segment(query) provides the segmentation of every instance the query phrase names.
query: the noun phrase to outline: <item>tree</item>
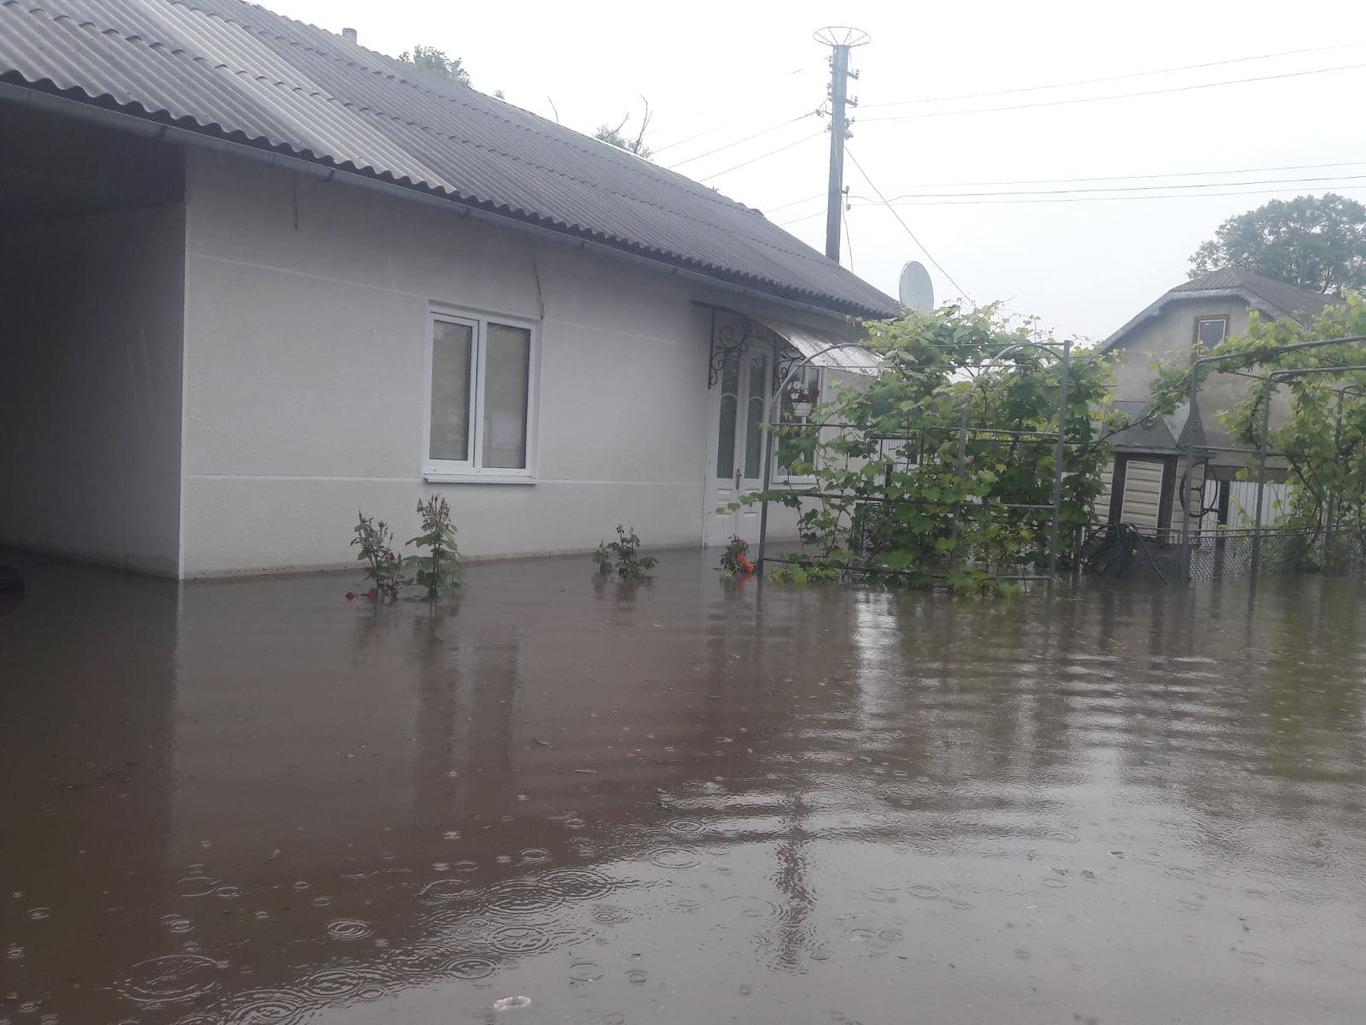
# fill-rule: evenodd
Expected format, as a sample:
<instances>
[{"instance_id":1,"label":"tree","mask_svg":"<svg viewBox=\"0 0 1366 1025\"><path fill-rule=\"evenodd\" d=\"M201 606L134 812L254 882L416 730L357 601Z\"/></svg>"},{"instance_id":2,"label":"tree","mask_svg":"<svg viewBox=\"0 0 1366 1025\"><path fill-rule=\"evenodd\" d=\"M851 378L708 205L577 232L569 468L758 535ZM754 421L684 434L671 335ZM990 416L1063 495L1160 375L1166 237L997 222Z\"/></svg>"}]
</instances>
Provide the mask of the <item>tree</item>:
<instances>
[{"instance_id":1,"label":"tree","mask_svg":"<svg viewBox=\"0 0 1366 1025\"><path fill-rule=\"evenodd\" d=\"M606 124L599 126L594 134L594 139L617 147L647 159L652 155L652 150L643 144L643 139L652 117L648 101L642 96L644 107L639 130L633 139L621 134L632 117L629 113L614 127Z\"/></svg>"},{"instance_id":2,"label":"tree","mask_svg":"<svg viewBox=\"0 0 1366 1025\"><path fill-rule=\"evenodd\" d=\"M437 73L449 80L465 86L470 86L470 78L468 72L464 69L461 58L448 56L445 51L433 46L415 45L411 51L406 51L399 56L399 60L425 70Z\"/></svg>"},{"instance_id":3,"label":"tree","mask_svg":"<svg viewBox=\"0 0 1366 1025\"><path fill-rule=\"evenodd\" d=\"M1061 367L1057 350L1032 321L1008 321L994 305L966 311L948 305L929 313L911 312L898 322L868 323L869 345L882 354L880 372L855 387L842 388L806 422L795 421L776 428L786 464L793 476L810 478L812 487L776 486L764 496L747 496L739 505L766 499L797 509L803 552L774 574L800 580L831 578L853 571L863 580L914 585L946 584L958 592L991 593L1004 588L1001 578L1018 566L1048 567ZM1102 486L1101 472L1109 457L1097 411L1109 391L1109 361L1075 357L1070 366L1060 518L1060 556L1070 564Z\"/></svg>"},{"instance_id":4,"label":"tree","mask_svg":"<svg viewBox=\"0 0 1366 1025\"><path fill-rule=\"evenodd\" d=\"M1273 200L1257 208L1226 220L1215 232L1215 238L1202 244L1191 257L1191 278L1225 266L1260 274L1325 294L1340 294L1345 289L1360 291L1366 287L1366 208L1361 203L1330 193L1319 197L1304 195L1288 201Z\"/></svg>"},{"instance_id":5,"label":"tree","mask_svg":"<svg viewBox=\"0 0 1366 1025\"><path fill-rule=\"evenodd\" d=\"M1290 510L1287 525L1339 535L1349 530L1366 533L1366 371L1351 369L1366 364L1362 344L1350 342L1306 349L1290 348L1298 343L1366 336L1366 301L1349 294L1342 303L1328 307L1310 328L1284 318L1263 318L1254 312L1246 337L1230 338L1204 355L1226 357L1221 363L1192 366L1180 359L1160 368L1153 386L1153 410L1168 414L1187 398L1192 373L1198 387L1213 374L1236 372L1256 377L1238 406L1219 415L1239 444L1277 454L1286 462ZM1277 393L1289 402L1285 424L1264 429L1266 406ZM1242 477L1255 480L1257 462L1253 458Z\"/></svg>"}]
</instances>

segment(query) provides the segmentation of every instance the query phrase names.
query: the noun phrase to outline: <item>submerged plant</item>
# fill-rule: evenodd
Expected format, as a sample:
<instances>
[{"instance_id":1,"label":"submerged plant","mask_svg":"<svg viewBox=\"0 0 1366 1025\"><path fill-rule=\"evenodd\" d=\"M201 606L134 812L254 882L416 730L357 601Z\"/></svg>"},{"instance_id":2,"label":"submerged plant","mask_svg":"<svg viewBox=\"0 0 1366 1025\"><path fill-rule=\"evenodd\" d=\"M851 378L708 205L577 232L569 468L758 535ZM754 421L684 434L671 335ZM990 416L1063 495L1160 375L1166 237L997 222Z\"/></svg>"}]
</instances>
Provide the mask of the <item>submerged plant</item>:
<instances>
[{"instance_id":1,"label":"submerged plant","mask_svg":"<svg viewBox=\"0 0 1366 1025\"><path fill-rule=\"evenodd\" d=\"M365 576L371 583L371 595L376 599L396 600L403 582L402 573L403 559L393 549L394 534L385 521L366 516L358 511L358 523L353 529L354 536L350 544L359 548L357 560L366 563Z\"/></svg>"},{"instance_id":2,"label":"submerged plant","mask_svg":"<svg viewBox=\"0 0 1366 1025\"><path fill-rule=\"evenodd\" d=\"M409 561L417 566L412 582L425 589L425 599L431 604L435 604L460 586L462 573L456 541L456 529L450 519L449 505L444 498L433 496L417 505L417 511L421 520L420 533L406 543L427 553L409 557Z\"/></svg>"},{"instance_id":3,"label":"submerged plant","mask_svg":"<svg viewBox=\"0 0 1366 1025\"><path fill-rule=\"evenodd\" d=\"M640 554L641 540L633 527L627 528L618 523L616 530L618 540L611 542L601 542L593 556L599 575L606 576L614 573L623 580L638 580L648 578L657 561L656 557Z\"/></svg>"},{"instance_id":4,"label":"submerged plant","mask_svg":"<svg viewBox=\"0 0 1366 1025\"><path fill-rule=\"evenodd\" d=\"M732 535L721 557L721 569L724 574L731 576L742 576L752 574L755 570L755 565L748 557L749 542L736 535Z\"/></svg>"}]
</instances>

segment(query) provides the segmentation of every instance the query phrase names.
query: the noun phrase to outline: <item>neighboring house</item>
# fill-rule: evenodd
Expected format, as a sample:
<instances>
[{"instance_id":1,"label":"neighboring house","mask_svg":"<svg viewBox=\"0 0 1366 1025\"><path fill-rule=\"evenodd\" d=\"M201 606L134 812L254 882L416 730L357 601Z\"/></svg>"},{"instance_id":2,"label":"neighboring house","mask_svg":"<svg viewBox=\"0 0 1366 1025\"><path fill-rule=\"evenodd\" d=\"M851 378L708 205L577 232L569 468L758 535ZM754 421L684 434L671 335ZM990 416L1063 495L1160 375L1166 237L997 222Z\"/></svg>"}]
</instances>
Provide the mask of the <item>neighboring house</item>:
<instances>
[{"instance_id":1,"label":"neighboring house","mask_svg":"<svg viewBox=\"0 0 1366 1025\"><path fill-rule=\"evenodd\" d=\"M415 503L433 490L448 497L468 555L512 555L590 550L620 522L635 524L650 546L723 542L732 531L754 537L750 514L713 511L760 484L773 384L793 361L858 336L854 320L896 315L894 301L749 209L687 178L497 100L239 0L49 0L0 7L0 381L0 540L180 577L341 565L358 509L390 521L403 539L415 532ZM841 350L818 358L826 368L868 367L867 352Z\"/></svg>"},{"instance_id":2,"label":"neighboring house","mask_svg":"<svg viewBox=\"0 0 1366 1025\"><path fill-rule=\"evenodd\" d=\"M1178 485L1185 472L1182 455L1188 442L1206 458L1203 527L1248 525L1255 514L1255 484L1234 479L1249 466L1249 455L1221 422L1218 414L1234 407L1246 395L1250 381L1231 374L1212 374L1201 391L1195 417L1185 403L1170 416L1146 417L1156 365L1188 360L1197 341L1205 350L1246 333L1252 310L1267 318L1287 318L1309 326L1333 300L1329 297L1248 272L1222 268L1171 288L1108 338L1098 349L1115 357L1116 405L1134 424L1114 438L1115 459L1107 474L1106 487L1096 506L1099 517L1109 522L1125 521L1151 533L1180 528ZM1264 494L1264 520L1271 523L1279 513L1285 486L1276 482ZM1283 480L1283 468L1274 464L1268 479ZM1273 403L1273 420L1284 411L1280 403Z\"/></svg>"}]
</instances>

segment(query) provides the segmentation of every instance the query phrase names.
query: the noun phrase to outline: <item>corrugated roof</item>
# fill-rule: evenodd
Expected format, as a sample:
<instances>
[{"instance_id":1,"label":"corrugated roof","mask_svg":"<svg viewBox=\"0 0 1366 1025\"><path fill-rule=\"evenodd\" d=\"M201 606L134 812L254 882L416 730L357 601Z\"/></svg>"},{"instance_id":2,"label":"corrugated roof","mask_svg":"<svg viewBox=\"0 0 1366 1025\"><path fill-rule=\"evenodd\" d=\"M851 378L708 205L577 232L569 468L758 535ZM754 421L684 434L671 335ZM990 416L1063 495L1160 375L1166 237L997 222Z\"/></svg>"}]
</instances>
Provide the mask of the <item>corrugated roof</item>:
<instances>
[{"instance_id":1,"label":"corrugated roof","mask_svg":"<svg viewBox=\"0 0 1366 1025\"><path fill-rule=\"evenodd\" d=\"M1285 315L1308 325L1336 300L1332 297L1277 280L1234 268L1223 268L1201 275L1171 289L1170 293L1181 293L1244 290Z\"/></svg>"},{"instance_id":2,"label":"corrugated roof","mask_svg":"<svg viewBox=\"0 0 1366 1025\"><path fill-rule=\"evenodd\" d=\"M898 309L890 298L750 209L685 177L506 103L240 0L0 0L0 79L259 148L266 148L406 186L784 298L855 316L890 316Z\"/></svg>"},{"instance_id":3,"label":"corrugated roof","mask_svg":"<svg viewBox=\"0 0 1366 1025\"><path fill-rule=\"evenodd\" d=\"M1335 298L1242 270L1223 268L1200 276L1173 287L1127 322L1104 341L1098 351L1105 352L1117 345L1134 327L1147 318L1155 315L1173 301L1205 298L1240 298L1253 308L1272 317L1290 319L1309 327L1327 307L1339 301Z\"/></svg>"}]
</instances>

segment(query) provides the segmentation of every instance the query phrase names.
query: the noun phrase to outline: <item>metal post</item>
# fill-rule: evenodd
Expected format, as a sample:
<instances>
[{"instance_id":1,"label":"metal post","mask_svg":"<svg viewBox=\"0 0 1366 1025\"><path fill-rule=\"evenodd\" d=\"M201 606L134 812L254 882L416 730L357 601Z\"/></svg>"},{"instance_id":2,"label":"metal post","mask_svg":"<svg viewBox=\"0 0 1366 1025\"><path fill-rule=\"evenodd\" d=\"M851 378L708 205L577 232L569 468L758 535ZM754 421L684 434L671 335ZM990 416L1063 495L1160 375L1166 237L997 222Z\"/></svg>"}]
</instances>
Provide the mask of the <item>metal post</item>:
<instances>
[{"instance_id":1,"label":"metal post","mask_svg":"<svg viewBox=\"0 0 1366 1025\"><path fill-rule=\"evenodd\" d=\"M1263 507L1265 483L1270 412L1276 386L1275 380L1268 378L1263 413L1261 434L1258 445L1258 475L1255 505L1253 539L1250 566L1250 576L1255 580L1259 571L1261 547L1261 532L1263 520Z\"/></svg>"},{"instance_id":2,"label":"metal post","mask_svg":"<svg viewBox=\"0 0 1366 1025\"><path fill-rule=\"evenodd\" d=\"M771 481L771 468L773 456L773 431L766 421L766 434L760 510L760 521L756 573L761 577L764 573L764 567L768 514L768 497ZM781 410L780 400L776 407Z\"/></svg>"},{"instance_id":3,"label":"metal post","mask_svg":"<svg viewBox=\"0 0 1366 1025\"><path fill-rule=\"evenodd\" d=\"M951 573L957 564L957 551L960 534L960 518L965 507L961 495L964 483L966 464L966 443L968 416L974 391L970 390L961 408L959 430L956 484L960 494L954 510L951 538L953 544L949 552L948 569Z\"/></svg>"},{"instance_id":4,"label":"metal post","mask_svg":"<svg viewBox=\"0 0 1366 1025\"><path fill-rule=\"evenodd\" d=\"M831 111L831 137L828 187L825 254L838 263L840 257L843 192L843 171L846 124L845 119L849 53L849 46L837 45L832 48L831 66L832 74L830 91Z\"/></svg>"},{"instance_id":5,"label":"metal post","mask_svg":"<svg viewBox=\"0 0 1366 1025\"><path fill-rule=\"evenodd\" d=\"M765 451L760 508L760 528L756 573L762 577L765 557L768 510L768 495L771 485L771 469L774 452L774 432L781 424L782 405L781 398L796 373L827 353L841 349L861 346L861 342L851 342L831 344L793 364L777 386L769 400L769 406L765 416L766 434Z\"/></svg>"},{"instance_id":6,"label":"metal post","mask_svg":"<svg viewBox=\"0 0 1366 1025\"><path fill-rule=\"evenodd\" d=\"M1066 443L1065 426L1068 404L1071 339L1064 340L1060 373L1057 439L1055 453L1055 467L1052 494L1052 518L1049 548L1049 572L1048 591L1051 598L1057 573L1060 537L1060 519Z\"/></svg>"},{"instance_id":7,"label":"metal post","mask_svg":"<svg viewBox=\"0 0 1366 1025\"><path fill-rule=\"evenodd\" d=\"M814 35L815 40L831 47L831 80L829 90L831 110L831 139L829 168L825 254L830 259L838 263L840 257L843 192L844 147L848 126L846 109L858 104L847 96L848 79L858 77L849 71L849 56L851 48L867 44L869 35L855 28L831 26L818 30Z\"/></svg>"},{"instance_id":8,"label":"metal post","mask_svg":"<svg viewBox=\"0 0 1366 1025\"><path fill-rule=\"evenodd\" d=\"M1335 485L1329 492L1326 516L1324 550L1324 559L1325 565L1330 565L1333 557L1332 547L1335 529L1337 489ZM1341 433L1344 410L1346 387L1337 390L1337 405L1334 435L1334 452L1340 453L1341 447Z\"/></svg>"},{"instance_id":9,"label":"metal post","mask_svg":"<svg viewBox=\"0 0 1366 1025\"><path fill-rule=\"evenodd\" d=\"M1190 477L1194 461L1193 457L1194 421L1197 415L1198 397L1197 360L1193 357L1189 372L1188 395L1188 412L1184 434L1186 442L1183 446L1183 470L1182 477L1184 481L1181 498L1182 517L1181 538L1181 564L1182 580L1190 581L1192 555L1190 531L1189 496Z\"/></svg>"}]
</instances>

